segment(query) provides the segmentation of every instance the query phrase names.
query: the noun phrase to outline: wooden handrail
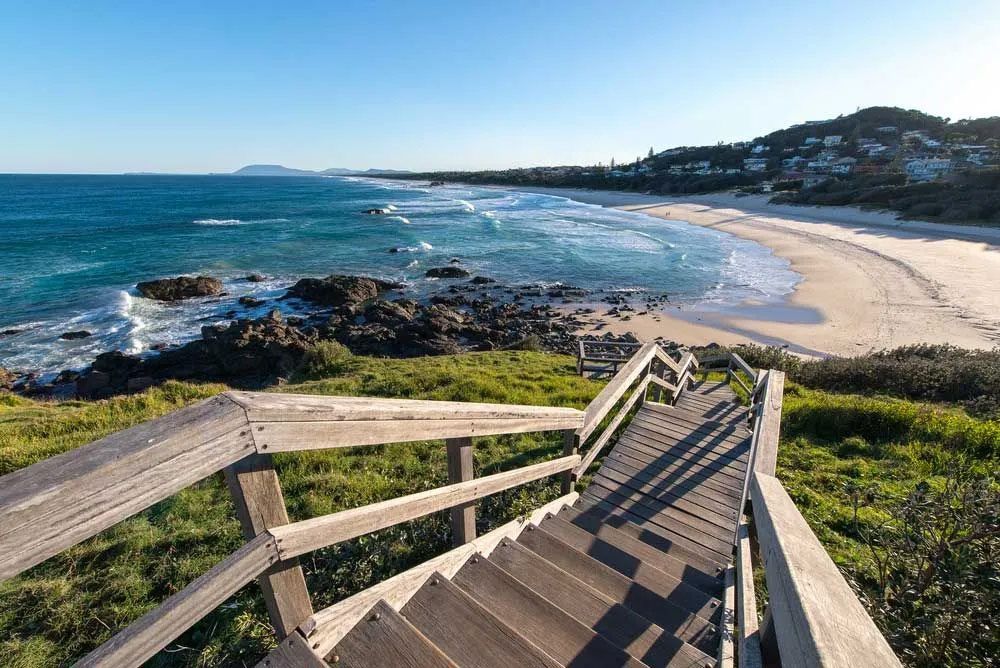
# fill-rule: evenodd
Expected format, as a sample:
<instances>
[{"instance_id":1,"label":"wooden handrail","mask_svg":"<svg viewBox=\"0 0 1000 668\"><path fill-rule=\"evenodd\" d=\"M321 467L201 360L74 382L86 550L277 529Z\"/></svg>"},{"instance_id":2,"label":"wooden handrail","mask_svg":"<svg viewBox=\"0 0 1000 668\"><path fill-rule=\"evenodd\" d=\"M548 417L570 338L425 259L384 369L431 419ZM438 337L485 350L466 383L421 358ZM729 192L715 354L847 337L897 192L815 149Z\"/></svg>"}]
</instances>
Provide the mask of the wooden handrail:
<instances>
[{"instance_id":1,"label":"wooden handrail","mask_svg":"<svg viewBox=\"0 0 1000 668\"><path fill-rule=\"evenodd\" d=\"M761 556L765 567L770 610L783 668L851 666L898 667L901 663L777 478L758 471L752 477L751 497Z\"/></svg>"},{"instance_id":2,"label":"wooden handrail","mask_svg":"<svg viewBox=\"0 0 1000 668\"><path fill-rule=\"evenodd\" d=\"M647 365L659 353L663 354L657 343L651 342L644 345L588 405L585 410L583 424L576 432L581 443L596 429L604 418L628 389L646 370ZM664 354L665 359L670 359Z\"/></svg>"},{"instance_id":3,"label":"wooden handrail","mask_svg":"<svg viewBox=\"0 0 1000 668\"><path fill-rule=\"evenodd\" d=\"M442 510L532 481L572 469L580 462L580 455L572 455L475 479L306 520L274 528L269 532L275 537L281 558L286 559Z\"/></svg>"},{"instance_id":4,"label":"wooden handrail","mask_svg":"<svg viewBox=\"0 0 1000 668\"><path fill-rule=\"evenodd\" d=\"M578 478L583 475L610 440L627 414L644 396L647 388L654 377L647 375L619 411L615 418L611 421L599 437L590 447L582 460L573 471L573 477Z\"/></svg>"}]
</instances>

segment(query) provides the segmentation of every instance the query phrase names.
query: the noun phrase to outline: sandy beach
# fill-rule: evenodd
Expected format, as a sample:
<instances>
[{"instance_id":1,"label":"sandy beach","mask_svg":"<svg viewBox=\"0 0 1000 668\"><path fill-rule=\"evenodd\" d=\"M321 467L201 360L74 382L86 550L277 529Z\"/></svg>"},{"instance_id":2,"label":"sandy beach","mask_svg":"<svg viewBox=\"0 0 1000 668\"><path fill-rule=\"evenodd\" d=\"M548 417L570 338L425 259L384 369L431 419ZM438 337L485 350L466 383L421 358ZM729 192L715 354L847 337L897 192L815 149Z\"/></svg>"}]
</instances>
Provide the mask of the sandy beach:
<instances>
[{"instance_id":1,"label":"sandy beach","mask_svg":"<svg viewBox=\"0 0 1000 668\"><path fill-rule=\"evenodd\" d=\"M789 261L802 280L782 304L746 303L731 308L691 307L633 316L627 322L600 311L590 318L586 331L632 332L645 341L662 336L688 345L754 343L781 345L807 356L853 355L915 343L948 343L968 348L992 348L1000 343L1000 230L897 220L893 215L847 207L804 207L768 204L766 196L737 197L729 194L671 197L616 192L544 188L518 188L524 191L568 197L575 200L713 228L758 242Z\"/></svg>"}]
</instances>

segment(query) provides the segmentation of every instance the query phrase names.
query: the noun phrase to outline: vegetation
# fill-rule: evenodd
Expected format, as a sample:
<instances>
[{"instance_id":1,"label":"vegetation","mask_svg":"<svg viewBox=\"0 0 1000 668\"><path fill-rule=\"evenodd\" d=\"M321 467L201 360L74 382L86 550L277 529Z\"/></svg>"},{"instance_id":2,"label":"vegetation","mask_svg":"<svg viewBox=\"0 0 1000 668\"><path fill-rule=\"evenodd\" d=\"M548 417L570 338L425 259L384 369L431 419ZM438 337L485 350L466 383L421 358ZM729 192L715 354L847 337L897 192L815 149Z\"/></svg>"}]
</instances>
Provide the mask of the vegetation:
<instances>
[{"instance_id":1,"label":"vegetation","mask_svg":"<svg viewBox=\"0 0 1000 668\"><path fill-rule=\"evenodd\" d=\"M996 357L948 348L920 348L811 367L775 349L741 349L751 363L786 367L793 376L851 395L787 384L778 474L803 513L907 664L991 666L1000 649L993 623L998 614L998 486L992 475L1000 452L1000 424L971 417L961 408L912 400L962 401L967 383L997 398ZM217 475L0 585L0 665L23 668L68 664L191 581L243 543L224 484ZM296 378L275 391L560 405L583 408L601 387L575 375L574 359L520 350L401 360L355 357L335 343L324 343L309 354ZM446 480L445 452L439 443L415 443L276 456L290 515L296 520L438 486ZM98 402L41 403L0 394L0 475L219 392L223 386L170 383L139 395ZM450 538L445 514L439 514L307 555L302 562L316 607L322 607L446 549ZM248 586L152 660L154 666L253 665L274 642L256 585ZM556 456L562 446L558 433L477 438L475 453L477 476ZM558 495L554 479L489 497L480 504L479 529L483 532ZM949 366L959 368L945 381L937 373ZM893 392L900 397L860 395Z\"/></svg>"}]
</instances>

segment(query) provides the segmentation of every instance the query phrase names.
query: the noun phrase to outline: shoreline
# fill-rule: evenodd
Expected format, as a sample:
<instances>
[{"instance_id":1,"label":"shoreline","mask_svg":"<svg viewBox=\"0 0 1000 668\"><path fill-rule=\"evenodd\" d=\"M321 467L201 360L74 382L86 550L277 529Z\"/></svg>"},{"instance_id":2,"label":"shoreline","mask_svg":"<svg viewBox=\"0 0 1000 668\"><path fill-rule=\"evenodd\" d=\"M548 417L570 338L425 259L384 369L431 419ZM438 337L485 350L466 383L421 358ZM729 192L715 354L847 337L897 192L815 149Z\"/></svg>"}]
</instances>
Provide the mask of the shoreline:
<instances>
[{"instance_id":1,"label":"shoreline","mask_svg":"<svg viewBox=\"0 0 1000 668\"><path fill-rule=\"evenodd\" d=\"M756 343L782 346L804 356L854 355L918 343L947 343L967 348L991 349L1000 343L1000 291L991 288L1000 276L1000 230L897 220L892 214L847 207L807 207L767 204L767 196L704 195L672 197L608 191L553 188L516 187L503 189L564 197L580 202L640 213L669 221L680 221L726 232L761 244L789 262L802 279L780 305L747 302L734 307L697 306L641 315L632 313L627 321L609 314L607 308L591 316L579 333L631 332L644 341L661 337L689 345Z\"/></svg>"}]
</instances>

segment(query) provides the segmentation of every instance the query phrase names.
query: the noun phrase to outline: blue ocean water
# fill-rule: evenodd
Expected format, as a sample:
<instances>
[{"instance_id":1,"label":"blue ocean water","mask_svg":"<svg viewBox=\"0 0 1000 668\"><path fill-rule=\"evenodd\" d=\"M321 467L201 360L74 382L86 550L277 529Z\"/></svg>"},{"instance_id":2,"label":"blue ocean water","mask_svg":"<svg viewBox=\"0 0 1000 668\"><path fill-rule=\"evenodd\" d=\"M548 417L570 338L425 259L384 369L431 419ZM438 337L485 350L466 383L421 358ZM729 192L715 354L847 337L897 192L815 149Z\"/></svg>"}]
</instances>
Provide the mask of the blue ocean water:
<instances>
[{"instance_id":1,"label":"blue ocean water","mask_svg":"<svg viewBox=\"0 0 1000 668\"><path fill-rule=\"evenodd\" d=\"M0 367L49 371L86 365L96 353L114 348L140 354L156 344L176 344L197 336L202 325L224 321L241 296L278 297L296 278L341 273L365 274L406 282L416 297L442 285L423 276L426 270L458 257L468 270L509 284L562 283L594 290L642 289L669 294L672 302L774 300L791 291L798 276L764 247L709 229L574 202L564 198L477 187L428 187L422 183L350 178L189 176L108 176L0 175L0 330L19 330L0 337ZM165 304L142 299L133 288L138 281L182 274L208 274L225 280L226 297ZM83 329L93 332L93 337L74 341L58 340L62 332ZM360 212L373 207L393 208L391 215L366 215ZM254 271L269 277L263 284L240 280Z\"/></svg>"}]
</instances>

